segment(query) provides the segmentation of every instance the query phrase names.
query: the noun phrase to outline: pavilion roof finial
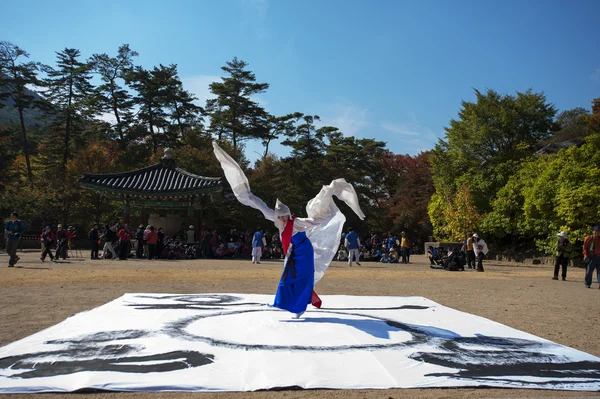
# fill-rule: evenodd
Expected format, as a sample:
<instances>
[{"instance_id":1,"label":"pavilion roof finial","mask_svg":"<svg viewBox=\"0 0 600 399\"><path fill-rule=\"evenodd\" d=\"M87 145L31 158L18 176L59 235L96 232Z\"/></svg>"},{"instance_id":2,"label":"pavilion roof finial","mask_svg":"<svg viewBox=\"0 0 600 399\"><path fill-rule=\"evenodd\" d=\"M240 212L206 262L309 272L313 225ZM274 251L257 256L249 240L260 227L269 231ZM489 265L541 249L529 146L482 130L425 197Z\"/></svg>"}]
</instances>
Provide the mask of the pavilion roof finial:
<instances>
[{"instance_id":1,"label":"pavilion roof finial","mask_svg":"<svg viewBox=\"0 0 600 399\"><path fill-rule=\"evenodd\" d=\"M173 150L170 148L166 148L164 151L164 155L162 159L173 159Z\"/></svg>"}]
</instances>

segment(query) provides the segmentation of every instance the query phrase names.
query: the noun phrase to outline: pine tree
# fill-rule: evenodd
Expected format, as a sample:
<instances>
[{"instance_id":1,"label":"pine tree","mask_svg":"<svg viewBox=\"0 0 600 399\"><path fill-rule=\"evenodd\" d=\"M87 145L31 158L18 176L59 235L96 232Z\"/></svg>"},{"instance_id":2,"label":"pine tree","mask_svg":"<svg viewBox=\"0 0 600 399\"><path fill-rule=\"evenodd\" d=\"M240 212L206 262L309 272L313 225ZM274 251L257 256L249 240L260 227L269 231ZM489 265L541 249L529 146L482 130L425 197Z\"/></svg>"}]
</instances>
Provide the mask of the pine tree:
<instances>
[{"instance_id":1,"label":"pine tree","mask_svg":"<svg viewBox=\"0 0 600 399\"><path fill-rule=\"evenodd\" d=\"M167 67L161 65L153 70L152 75L156 82L157 86L161 88L160 92L162 99L162 103L168 113L169 117L176 126L180 138L184 135L186 130L197 125L201 122L201 114L204 112L202 108L193 103L197 99L189 92L183 89L183 85L178 75L177 66L173 64Z\"/></svg>"},{"instance_id":2,"label":"pine tree","mask_svg":"<svg viewBox=\"0 0 600 399\"><path fill-rule=\"evenodd\" d=\"M127 126L131 123L133 115L133 102L132 97L120 82L126 79L133 67L133 58L140 54L130 49L128 43L120 46L116 57L111 57L107 54L95 54L91 57L90 62L94 72L98 74L104 83L97 88L101 94L101 104L103 111L112 113L116 121L114 128L119 138L121 147L124 147L127 143L125 132Z\"/></svg>"},{"instance_id":3,"label":"pine tree","mask_svg":"<svg viewBox=\"0 0 600 399\"><path fill-rule=\"evenodd\" d=\"M222 82L215 82L210 85L210 90L217 98L208 100L206 108L211 116L210 131L217 134L219 141L225 136L229 136L233 142L234 155L237 156L238 143L242 140L249 139L261 139L265 134L268 128L269 114L251 97L267 90L269 83L256 83L256 78L253 72L246 69L248 65L245 61L239 60L235 57L232 61L227 62L221 69L229 75L222 77Z\"/></svg>"},{"instance_id":4,"label":"pine tree","mask_svg":"<svg viewBox=\"0 0 600 399\"><path fill-rule=\"evenodd\" d=\"M24 118L24 112L28 109L41 106L39 99L33 95L31 91L26 88L27 85L41 85L37 75L42 65L36 62L20 62L19 57L29 58L29 54L17 46L7 41L0 41L0 101L10 99L13 105L18 111L23 142L23 153L26 161L29 184L33 184L33 176L30 159L30 151L26 125Z\"/></svg>"},{"instance_id":5,"label":"pine tree","mask_svg":"<svg viewBox=\"0 0 600 399\"><path fill-rule=\"evenodd\" d=\"M138 118L142 125L147 126L147 133L152 143L153 153L157 153L160 143L159 135L161 131L165 132L168 126L167 115L163 109L164 101L164 97L161 91L161 85L157 78L156 67L153 71L147 70L140 66L137 66L128 77L129 85L138 93L134 98L135 104L139 107Z\"/></svg>"},{"instance_id":6,"label":"pine tree","mask_svg":"<svg viewBox=\"0 0 600 399\"><path fill-rule=\"evenodd\" d=\"M48 78L45 82L47 89L45 93L47 99L53 104L54 122L58 131L63 134L62 160L60 166L64 176L67 163L71 155L71 145L75 135L82 132L85 128L85 123L98 113L98 94L90 82L91 77L91 67L89 63L79 61L80 51L76 49L66 49L57 54L57 68L48 68Z\"/></svg>"}]
</instances>

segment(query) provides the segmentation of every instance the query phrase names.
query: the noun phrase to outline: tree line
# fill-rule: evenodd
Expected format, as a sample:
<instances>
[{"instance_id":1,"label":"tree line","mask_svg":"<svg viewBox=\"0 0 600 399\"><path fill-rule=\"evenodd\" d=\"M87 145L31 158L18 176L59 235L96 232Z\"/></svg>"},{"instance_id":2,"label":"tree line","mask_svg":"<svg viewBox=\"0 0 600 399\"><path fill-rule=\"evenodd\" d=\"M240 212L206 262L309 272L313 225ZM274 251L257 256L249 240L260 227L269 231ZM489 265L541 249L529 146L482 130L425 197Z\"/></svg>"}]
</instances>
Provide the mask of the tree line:
<instances>
[{"instance_id":1,"label":"tree line","mask_svg":"<svg viewBox=\"0 0 600 399\"><path fill-rule=\"evenodd\" d=\"M444 137L435 146L429 157L435 190L428 205L428 213L436 236L452 240L463 240L467 233L476 231L485 235L499 247L509 249L513 254L532 249L551 255L555 250L558 231L566 231L572 242L581 244L585 236L590 234L592 226L600 224L600 98L593 99L590 111L578 108L558 113L554 105L548 102L544 94L528 91L505 96L489 89L485 92L476 91L476 102L463 102L457 119L451 121ZM542 151L547 144L560 151ZM581 257L579 250L572 257Z\"/></svg>"},{"instance_id":2,"label":"tree line","mask_svg":"<svg viewBox=\"0 0 600 399\"><path fill-rule=\"evenodd\" d=\"M246 170L252 189L269 204L280 198L301 216L307 201L334 178L344 177L355 186L368 219L361 223L348 211L349 223L364 234L406 231L417 246L433 235L438 240L463 240L467 232L477 231L496 247L531 248L551 253L557 231L567 231L575 242L582 239L592 225L600 223L600 98L593 100L591 109L577 108L560 112L543 94L530 91L508 94L475 90L475 101L463 101L456 119L450 121L444 135L431 150L415 156L396 154L387 149L385 142L346 135L335 126L322 126L319 116L295 111L285 115L272 115L256 101L256 95L269 90L269 83L259 81L247 62L234 58L223 65L221 79L210 84L213 97L200 106L193 94L185 90L175 64L145 68L135 63L138 53L124 43L114 54L95 54L85 61L77 48L58 51L55 65L49 66L30 60L28 53L10 42L0 42L0 116L10 114L0 126L0 209L5 214L14 208L42 223L71 223L86 226L92 221L115 221L121 218L123 206L119 200L78 187L77 180L82 173L113 173L144 167L159 160L165 147L173 148L179 166L195 174L219 177L222 173L212 151L211 141L217 140ZM203 204L206 227L222 228L267 226L261 216L226 198L204 198ZM253 166L245 156L245 144L249 140L261 142L265 151ZM539 154L539 148L577 138L581 140L555 154ZM268 150L272 141L278 139L291 150L289 156L277 157Z\"/></svg>"},{"instance_id":3,"label":"tree line","mask_svg":"<svg viewBox=\"0 0 600 399\"><path fill-rule=\"evenodd\" d=\"M349 216L349 223L363 233L406 230L417 244L424 242L431 233L427 205L433 186L427 152L414 156L395 154L388 150L385 142L346 135L336 127L321 124L319 116L296 111L285 115L272 115L256 101L256 95L269 90L269 84L259 81L247 62L234 58L223 65L221 79L210 84L210 92L215 96L200 106L193 94L185 90L176 65L161 65L145 68L135 63L138 53L125 44L119 47L115 54L95 54L84 60L79 50L67 48L58 52L54 66L31 61L27 52L14 44L0 41L0 109L11 117L0 123L0 210L5 213L15 208L40 224L55 223L88 225L93 221L117 221L122 217L123 205L118 199L80 188L76 181L82 173L113 173L144 167L159 160L165 147L173 148L178 165L194 174L219 177L222 173L212 151L211 140L218 140L246 171L254 192L270 204L278 197L287 203L296 214L302 215L306 204L323 185L338 177L344 177L355 186L368 218L364 223ZM204 198L203 205L204 226L217 228L266 226L261 216L226 198ZM263 143L264 152L254 165L250 165L245 155L245 144L249 139ZM271 142L277 139L290 148L290 156L277 157L268 150Z\"/></svg>"}]
</instances>

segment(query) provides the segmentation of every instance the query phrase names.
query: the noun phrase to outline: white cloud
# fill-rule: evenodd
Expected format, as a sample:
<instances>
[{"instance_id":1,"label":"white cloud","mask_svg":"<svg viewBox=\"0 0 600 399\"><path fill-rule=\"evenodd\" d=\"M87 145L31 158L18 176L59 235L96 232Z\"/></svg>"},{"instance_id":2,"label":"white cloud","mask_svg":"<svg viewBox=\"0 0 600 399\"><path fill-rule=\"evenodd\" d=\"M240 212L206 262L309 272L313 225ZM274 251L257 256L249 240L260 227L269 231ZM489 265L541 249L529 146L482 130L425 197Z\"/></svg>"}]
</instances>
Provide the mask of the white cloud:
<instances>
[{"instance_id":1,"label":"white cloud","mask_svg":"<svg viewBox=\"0 0 600 399\"><path fill-rule=\"evenodd\" d=\"M381 124L381 126L383 129L401 136L417 136L421 134L414 126L410 126L410 124L395 124L390 122L386 122Z\"/></svg>"},{"instance_id":2,"label":"white cloud","mask_svg":"<svg viewBox=\"0 0 600 399\"><path fill-rule=\"evenodd\" d=\"M590 79L596 82L600 82L600 68L598 68L590 75Z\"/></svg>"},{"instance_id":3,"label":"white cloud","mask_svg":"<svg viewBox=\"0 0 600 399\"><path fill-rule=\"evenodd\" d=\"M116 124L116 119L113 113L103 113L99 115L98 118L99 119L103 121L107 122L111 124Z\"/></svg>"},{"instance_id":4,"label":"white cloud","mask_svg":"<svg viewBox=\"0 0 600 399\"><path fill-rule=\"evenodd\" d=\"M410 122L385 122L380 124L380 128L387 132L385 139L388 144L388 148L395 153L405 153L415 155L423 151L429 150L437 143L439 136L429 128L420 124L417 120L417 115L413 112L409 112L408 115Z\"/></svg>"},{"instance_id":5,"label":"white cloud","mask_svg":"<svg viewBox=\"0 0 600 399\"><path fill-rule=\"evenodd\" d=\"M215 81L221 82L221 78L219 76L209 75L196 75L192 76L184 77L181 79L185 90L186 90L194 94L198 99L195 103L200 106L204 107L208 99L216 97L210 92L209 85Z\"/></svg>"},{"instance_id":6,"label":"white cloud","mask_svg":"<svg viewBox=\"0 0 600 399\"><path fill-rule=\"evenodd\" d=\"M347 136L357 136L365 127L369 125L369 113L367 108L364 108L357 104L354 104L347 101L332 104L323 108L324 112L320 115L321 119L319 126L332 126L336 127Z\"/></svg>"}]
</instances>

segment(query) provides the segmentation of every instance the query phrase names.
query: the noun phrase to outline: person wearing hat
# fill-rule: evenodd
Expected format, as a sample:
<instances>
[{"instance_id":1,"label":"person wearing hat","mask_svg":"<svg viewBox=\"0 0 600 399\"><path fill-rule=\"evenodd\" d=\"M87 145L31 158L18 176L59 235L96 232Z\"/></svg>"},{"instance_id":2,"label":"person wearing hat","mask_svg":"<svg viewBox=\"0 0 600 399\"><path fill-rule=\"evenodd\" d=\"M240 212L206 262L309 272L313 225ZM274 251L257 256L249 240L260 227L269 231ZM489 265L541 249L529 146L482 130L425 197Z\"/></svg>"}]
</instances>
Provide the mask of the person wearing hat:
<instances>
[{"instance_id":1,"label":"person wearing hat","mask_svg":"<svg viewBox=\"0 0 600 399\"><path fill-rule=\"evenodd\" d=\"M315 284L322 278L331 261L337 252L345 218L332 199L334 195L348 205L362 220L365 216L360 208L357 195L353 187L343 179L334 180L330 185L322 187L321 191L306 206L307 218L294 217L288 207L277 199L273 210L251 192L248 180L235 160L222 150L217 143L213 142L214 153L221 165L227 180L239 202L258 210L278 228L285 256L284 267L279 283L273 306L294 313L294 318L299 318L306 310L309 303L320 309L322 302L314 290Z\"/></svg>"},{"instance_id":2,"label":"person wearing hat","mask_svg":"<svg viewBox=\"0 0 600 399\"><path fill-rule=\"evenodd\" d=\"M557 251L553 280L558 280L558 275L560 267L562 266L562 280L566 282L567 269L571 252L571 245L567 237L566 232L562 231L556 235L558 236Z\"/></svg>"},{"instance_id":3,"label":"person wearing hat","mask_svg":"<svg viewBox=\"0 0 600 399\"><path fill-rule=\"evenodd\" d=\"M600 227L595 225L592 229L593 233L591 236L587 236L584 241L583 248L584 261L586 264L585 285L587 288L591 288L593 273L595 269L600 290Z\"/></svg>"},{"instance_id":4,"label":"person wearing hat","mask_svg":"<svg viewBox=\"0 0 600 399\"><path fill-rule=\"evenodd\" d=\"M482 239L475 233L472 236L474 244L473 246L474 252L477 262L477 272L484 272L483 264L483 260L489 251L486 242Z\"/></svg>"},{"instance_id":5,"label":"person wearing hat","mask_svg":"<svg viewBox=\"0 0 600 399\"><path fill-rule=\"evenodd\" d=\"M25 231L25 226L23 222L19 218L19 214L16 212L11 212L10 219L5 226L4 232L7 240L6 243L6 252L9 256L9 260L8 267L13 267L18 262L19 258L16 254L20 240Z\"/></svg>"},{"instance_id":6,"label":"person wearing hat","mask_svg":"<svg viewBox=\"0 0 600 399\"><path fill-rule=\"evenodd\" d=\"M56 234L56 241L57 249L56 247L55 257L57 261L60 257L65 261L67 256L67 252L68 236L66 230L64 230L62 224L58 224Z\"/></svg>"},{"instance_id":7,"label":"person wearing hat","mask_svg":"<svg viewBox=\"0 0 600 399\"><path fill-rule=\"evenodd\" d=\"M54 235L51 229L51 225L47 225L39 238L42 244L43 249L41 254L40 259L44 263L46 256L50 257L51 261L56 260L51 250L51 246L54 240Z\"/></svg>"}]
</instances>

